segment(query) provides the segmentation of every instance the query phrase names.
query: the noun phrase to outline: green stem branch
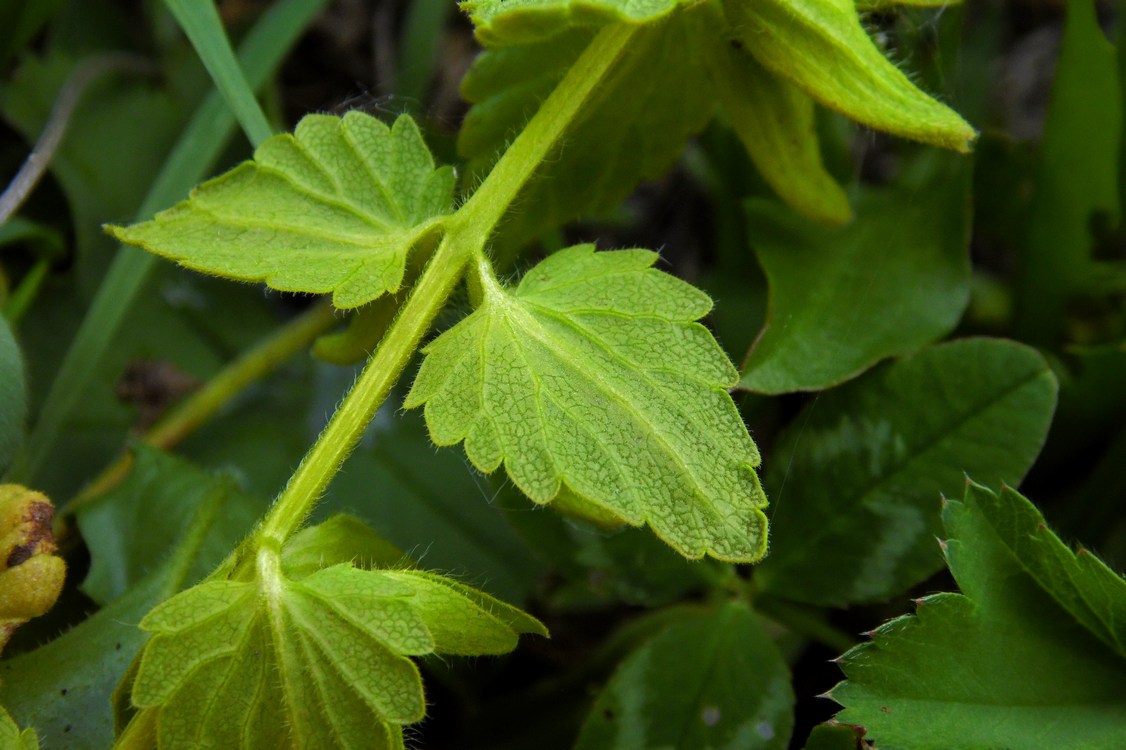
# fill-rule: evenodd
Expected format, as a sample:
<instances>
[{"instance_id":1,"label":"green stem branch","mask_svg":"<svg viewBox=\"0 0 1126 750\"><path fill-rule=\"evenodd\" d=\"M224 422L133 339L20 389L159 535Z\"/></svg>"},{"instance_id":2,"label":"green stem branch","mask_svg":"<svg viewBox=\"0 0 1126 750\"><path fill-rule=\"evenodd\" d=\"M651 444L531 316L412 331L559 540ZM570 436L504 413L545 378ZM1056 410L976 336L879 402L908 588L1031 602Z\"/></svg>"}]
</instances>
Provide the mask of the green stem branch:
<instances>
[{"instance_id":1,"label":"green stem branch","mask_svg":"<svg viewBox=\"0 0 1126 750\"><path fill-rule=\"evenodd\" d=\"M404 306L360 376L281 493L254 537L259 547L278 547L299 528L343 463L407 365L436 316L459 281L469 260L481 253L493 231L526 182L550 154L567 128L576 120L592 94L609 75L636 30L625 23L608 26L599 33L506 152L476 192L446 223L446 234Z\"/></svg>"}]
</instances>

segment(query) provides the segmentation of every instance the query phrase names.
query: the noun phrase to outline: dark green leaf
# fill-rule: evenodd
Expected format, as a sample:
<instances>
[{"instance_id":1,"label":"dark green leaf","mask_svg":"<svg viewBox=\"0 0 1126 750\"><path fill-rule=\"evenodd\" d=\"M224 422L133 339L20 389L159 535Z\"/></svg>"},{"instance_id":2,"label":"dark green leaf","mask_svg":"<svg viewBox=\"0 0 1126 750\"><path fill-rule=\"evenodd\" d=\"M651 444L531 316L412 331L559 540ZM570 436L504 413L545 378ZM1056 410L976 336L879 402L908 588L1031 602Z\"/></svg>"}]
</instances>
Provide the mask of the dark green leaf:
<instances>
[{"instance_id":1,"label":"dark green leaf","mask_svg":"<svg viewBox=\"0 0 1126 750\"><path fill-rule=\"evenodd\" d=\"M1004 747L1053 750L1119 748L1126 733L1126 662L1121 651L1122 612L1126 610L1126 582L1084 551L1075 556L1044 525L1042 517L1028 501L1008 488L998 495L970 483L963 502L949 501L943 517L949 539L943 544L947 562L963 594L938 594L919 600L916 616L901 617L878 628L872 639L841 657L846 679L830 695L845 707L838 719L863 725L878 746L942 750ZM1116 631L1117 652L1106 645L1107 626Z\"/></svg>"},{"instance_id":2,"label":"dark green leaf","mask_svg":"<svg viewBox=\"0 0 1126 750\"><path fill-rule=\"evenodd\" d=\"M778 441L765 479L774 499L773 534L770 556L756 569L757 584L775 596L817 604L837 606L885 599L928 576L942 566L933 541L940 530L939 497L957 490L967 472L996 484L1020 482L1043 444L1056 401L1056 379L1036 351L1008 341L967 339L932 347L910 357L886 365L815 400Z\"/></svg>"},{"instance_id":3,"label":"dark green leaf","mask_svg":"<svg viewBox=\"0 0 1126 750\"><path fill-rule=\"evenodd\" d=\"M124 483L77 512L77 522L91 554L90 571L82 585L83 591L101 605L112 601L164 564L170 552L179 546L200 512L214 513L214 531L201 546L185 583L191 583L210 571L252 527L267 504L236 491L230 478L213 477L181 459L160 452L143 444L137 444L135 465Z\"/></svg>"},{"instance_id":4,"label":"dark green leaf","mask_svg":"<svg viewBox=\"0 0 1126 750\"><path fill-rule=\"evenodd\" d=\"M1055 345L1064 332L1066 305L1093 282L1091 219L1099 212L1117 222L1120 137L1123 119L1123 105L1115 50L1100 29L1093 0L1074 0L1068 3L1068 16L1042 144L1042 157L1036 173L1036 194L1029 208L1018 286L1017 322L1022 337L1032 341Z\"/></svg>"},{"instance_id":5,"label":"dark green leaf","mask_svg":"<svg viewBox=\"0 0 1126 750\"><path fill-rule=\"evenodd\" d=\"M366 519L379 533L405 550L427 568L441 570L480 587L508 601L521 602L536 588L544 567L511 528L501 510L505 502L494 497L487 484L455 451L435 451L419 414L407 412L393 415L386 411L378 416L364 441L330 488L325 510L346 509Z\"/></svg>"},{"instance_id":6,"label":"dark green leaf","mask_svg":"<svg viewBox=\"0 0 1126 750\"><path fill-rule=\"evenodd\" d=\"M835 230L818 228L795 214L763 200L749 205L750 238L770 284L769 318L744 363L740 388L772 394L804 390L821 390L851 378L885 357L908 353L942 337L955 327L969 298L969 217L968 170L939 169L927 188L863 190L857 200L857 218L847 227Z\"/></svg>"},{"instance_id":7,"label":"dark green leaf","mask_svg":"<svg viewBox=\"0 0 1126 750\"><path fill-rule=\"evenodd\" d=\"M148 498L171 509L175 501L195 502L189 527L177 532L174 523L167 528L158 523L151 531L134 526L132 539L114 535L109 541L130 545L149 532L170 542L154 570L89 618L43 646L0 662L0 700L21 723L37 728L46 746L80 750L105 750L114 740L114 717L109 699L147 637L136 625L151 608L211 570L237 544L254 519L223 479L214 479L178 459L159 457L149 459L149 468L164 467L162 477L147 471ZM138 570L154 562L107 550L107 545L96 539L90 542L111 573L132 582ZM197 494L197 498L165 495L180 489ZM127 494L114 500L124 509L130 507ZM107 576L107 584L112 591L113 577ZM210 492L202 493L199 486L209 486ZM160 478L171 480L164 487ZM174 520L181 517L170 509Z\"/></svg>"},{"instance_id":8,"label":"dark green leaf","mask_svg":"<svg viewBox=\"0 0 1126 750\"><path fill-rule=\"evenodd\" d=\"M805 745L803 750L864 750L868 746L864 744L862 738L864 733L862 728L840 724L830 723L816 726L811 733Z\"/></svg>"},{"instance_id":9,"label":"dark green leaf","mask_svg":"<svg viewBox=\"0 0 1126 750\"><path fill-rule=\"evenodd\" d=\"M586 720L575 750L639 750L643 748L710 748L716 750L758 750L786 748L792 726L792 697L789 668L755 616L743 603L730 603L711 614L672 624L625 659L601 693Z\"/></svg>"}]
</instances>

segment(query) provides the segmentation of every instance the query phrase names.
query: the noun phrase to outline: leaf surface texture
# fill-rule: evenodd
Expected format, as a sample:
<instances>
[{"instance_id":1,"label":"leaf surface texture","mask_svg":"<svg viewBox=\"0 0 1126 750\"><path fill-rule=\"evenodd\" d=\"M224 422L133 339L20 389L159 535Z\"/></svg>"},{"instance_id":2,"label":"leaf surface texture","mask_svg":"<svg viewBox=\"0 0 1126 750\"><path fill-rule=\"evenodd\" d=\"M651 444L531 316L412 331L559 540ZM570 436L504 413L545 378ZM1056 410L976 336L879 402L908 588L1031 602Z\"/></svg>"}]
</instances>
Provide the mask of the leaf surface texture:
<instances>
[{"instance_id":1,"label":"leaf surface texture","mask_svg":"<svg viewBox=\"0 0 1126 750\"><path fill-rule=\"evenodd\" d=\"M447 167L437 169L414 121L404 115L390 128L365 113L350 112L343 117L306 115L293 133L271 137L256 150L254 159L193 190L188 200L137 226L110 229L118 238L201 271L237 279L259 281L282 291L332 293L337 308L353 308L400 288L409 251L414 244L437 228L443 216L452 210L453 171Z\"/></svg>"},{"instance_id":2,"label":"leaf surface texture","mask_svg":"<svg viewBox=\"0 0 1126 750\"><path fill-rule=\"evenodd\" d=\"M502 288L484 268L482 302L472 314L432 342L405 405L409 408L423 405L432 439L441 446L464 441L467 455L478 469L491 473L503 463L510 478L535 502L548 503L565 490L635 526L647 522L659 536L687 557L711 556L732 561L755 561L766 551L765 499L754 469L761 459L727 391L738 375L710 333L695 321L711 309L710 298L684 282L650 267L658 256L643 249L596 253L590 245L567 248L539 264L512 291Z\"/></svg>"},{"instance_id":3,"label":"leaf surface texture","mask_svg":"<svg viewBox=\"0 0 1126 750\"><path fill-rule=\"evenodd\" d=\"M280 574L251 581L216 580L197 585L155 608L140 624L153 635L142 657L132 691L133 703L142 708L158 708L158 741L160 748L246 747L402 748L402 726L423 719L425 704L419 671L409 657L430 654L499 654L513 649L520 632L546 633L536 620L492 598L437 575L409 570L362 570L345 563L330 566L298 580Z\"/></svg>"}]
</instances>

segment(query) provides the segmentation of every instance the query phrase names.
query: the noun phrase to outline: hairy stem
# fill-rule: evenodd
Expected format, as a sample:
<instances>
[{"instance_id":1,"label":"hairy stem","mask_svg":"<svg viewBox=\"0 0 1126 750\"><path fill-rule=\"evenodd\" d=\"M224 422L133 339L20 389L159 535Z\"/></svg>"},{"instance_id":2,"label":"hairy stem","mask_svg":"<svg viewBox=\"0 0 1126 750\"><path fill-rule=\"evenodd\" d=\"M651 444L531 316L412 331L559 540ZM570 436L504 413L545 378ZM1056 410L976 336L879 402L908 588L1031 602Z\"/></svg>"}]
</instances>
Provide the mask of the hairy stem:
<instances>
[{"instance_id":1,"label":"hairy stem","mask_svg":"<svg viewBox=\"0 0 1126 750\"><path fill-rule=\"evenodd\" d=\"M481 252L495 227L527 181L555 147L565 130L579 115L588 99L612 70L635 32L631 26L619 24L606 27L598 34L499 161L482 185L446 224L446 234L405 305L360 376L277 500L255 535L258 547L280 545L301 525L343 463L400 376L435 317L458 282L469 260Z\"/></svg>"}]
</instances>

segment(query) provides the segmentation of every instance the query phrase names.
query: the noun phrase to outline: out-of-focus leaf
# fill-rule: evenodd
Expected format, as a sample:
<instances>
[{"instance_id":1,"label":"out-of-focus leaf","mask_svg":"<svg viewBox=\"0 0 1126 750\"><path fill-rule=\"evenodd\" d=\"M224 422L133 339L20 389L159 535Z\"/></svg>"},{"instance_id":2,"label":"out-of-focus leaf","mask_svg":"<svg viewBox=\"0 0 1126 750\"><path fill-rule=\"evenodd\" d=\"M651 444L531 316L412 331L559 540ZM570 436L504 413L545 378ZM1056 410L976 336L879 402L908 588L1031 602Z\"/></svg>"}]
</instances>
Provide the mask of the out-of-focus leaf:
<instances>
[{"instance_id":1,"label":"out-of-focus leaf","mask_svg":"<svg viewBox=\"0 0 1126 750\"><path fill-rule=\"evenodd\" d=\"M687 283L651 268L657 254L640 249L598 253L586 244L560 251L533 268L513 291L502 288L483 258L478 267L483 300L473 313L427 346L425 359L404 405L408 408L423 405L431 437L438 446L465 442L466 454L481 471L494 472L503 462L509 478L536 503L547 504L565 488L631 525L648 524L655 533L688 558L710 555L728 561L756 561L766 552L765 500L755 470L760 458L726 389L738 376L708 330L695 321L711 308L711 299Z\"/></svg>"},{"instance_id":2,"label":"out-of-focus leaf","mask_svg":"<svg viewBox=\"0 0 1126 750\"><path fill-rule=\"evenodd\" d=\"M560 514L545 512L534 507L514 489L502 488L497 492L497 502L503 503L507 518L523 539L530 553L547 566L553 575L549 580L556 582L547 593L552 608L562 610L602 607L619 603L653 608L669 605L697 593L722 586L733 575L732 566L712 559L687 560L645 530L627 527L608 531L586 523L578 523Z\"/></svg>"},{"instance_id":3,"label":"out-of-focus leaf","mask_svg":"<svg viewBox=\"0 0 1126 750\"><path fill-rule=\"evenodd\" d=\"M731 124L763 178L788 204L805 217L816 219L827 224L842 224L853 218L848 198L842 188L827 171L822 162L816 130L814 101L792 84L770 73L753 59L728 46L714 51L714 64L725 71L716 77L717 92Z\"/></svg>"},{"instance_id":4,"label":"out-of-focus leaf","mask_svg":"<svg viewBox=\"0 0 1126 750\"><path fill-rule=\"evenodd\" d=\"M1036 192L1028 212L1018 278L1017 327L1023 339L1047 345L1057 344L1065 329L1068 302L1088 288L1093 281L1092 218L1100 213L1116 223L1119 206L1119 159L1123 106L1116 52L1099 27L1094 0L1070 0L1036 177Z\"/></svg>"},{"instance_id":5,"label":"out-of-focus leaf","mask_svg":"<svg viewBox=\"0 0 1126 750\"><path fill-rule=\"evenodd\" d=\"M459 149L477 172L483 172L580 55L600 26L617 23L637 26L629 51L572 128L559 159L547 164L521 196L531 211L518 204L504 225L505 238L518 244L573 218L614 208L641 179L654 179L669 170L690 136L705 128L720 101L768 182L794 207L821 221L838 224L850 215L844 194L821 166L809 96L875 127L965 151L975 132L957 115L919 90L883 56L864 31L850 0L768 0L764 2L621 2L617 0L524 0L518 3L484 0L467 4L482 43L488 47L464 79L461 93L474 104L459 135ZM780 67L777 58L793 63Z\"/></svg>"},{"instance_id":6,"label":"out-of-focus leaf","mask_svg":"<svg viewBox=\"0 0 1126 750\"><path fill-rule=\"evenodd\" d=\"M862 26L853 0L756 0L752 2L727 2L724 7L737 37L766 68L800 87L822 104L868 126L916 140L966 152L977 135L971 126L949 108L923 93L903 73L884 57Z\"/></svg>"},{"instance_id":7,"label":"out-of-focus leaf","mask_svg":"<svg viewBox=\"0 0 1126 750\"><path fill-rule=\"evenodd\" d=\"M411 412L394 414L390 409L379 414L369 432L329 490L324 511L348 510L367 520L380 533L426 567L442 571L488 591L508 601L521 602L536 588L544 567L511 528L502 510L507 501L493 496L486 483L455 451L435 451L419 414Z\"/></svg>"},{"instance_id":8,"label":"out-of-focus leaf","mask_svg":"<svg viewBox=\"0 0 1126 750\"><path fill-rule=\"evenodd\" d=\"M339 514L318 525L304 528L295 534L284 546L281 563L283 570L288 577L298 580L328 566L344 563L353 564L360 568L377 568L410 567L412 563L403 551L381 537L361 521L353 516Z\"/></svg>"},{"instance_id":9,"label":"out-of-focus leaf","mask_svg":"<svg viewBox=\"0 0 1126 750\"><path fill-rule=\"evenodd\" d=\"M20 51L23 46L29 42L40 29L59 9L64 4L64 0L39 0L35 2L26 2L26 0L0 0L0 66L5 65L10 57Z\"/></svg>"},{"instance_id":10,"label":"out-of-focus leaf","mask_svg":"<svg viewBox=\"0 0 1126 750\"><path fill-rule=\"evenodd\" d=\"M196 552L196 560L184 582L190 584L211 570L252 527L266 506L264 502L236 490L231 479L211 476L185 461L139 443L133 448L137 458L125 482L77 512L77 522L91 555L90 571L82 585L83 592L102 605L120 596L163 565L171 551L179 546L201 511L215 514L212 525L221 528L207 538Z\"/></svg>"},{"instance_id":11,"label":"out-of-focus leaf","mask_svg":"<svg viewBox=\"0 0 1126 750\"><path fill-rule=\"evenodd\" d=\"M774 499L772 554L756 569L756 583L774 596L823 605L839 606L885 599L930 575L942 566L932 541L940 530L939 495L956 491L967 472L996 484L1020 482L1042 447L1055 405L1057 382L1043 359L1033 350L1011 342L985 339L967 339L928 348L913 356L886 365L818 398L780 438L764 480Z\"/></svg>"},{"instance_id":12,"label":"out-of-focus leaf","mask_svg":"<svg viewBox=\"0 0 1126 750\"><path fill-rule=\"evenodd\" d=\"M763 630L755 615L742 603L728 603L714 613L673 624L626 657L600 695L585 722L575 750L633 750L643 748L714 748L718 750L778 750L787 747L793 719L789 669L772 640Z\"/></svg>"},{"instance_id":13,"label":"out-of-focus leaf","mask_svg":"<svg viewBox=\"0 0 1126 750\"><path fill-rule=\"evenodd\" d=\"M857 201L857 217L850 225L835 230L820 228L781 207L763 201L750 204L749 236L770 283L769 319L743 364L740 388L768 394L828 388L854 376L886 357L908 353L945 336L957 323L969 299L970 268L968 247L970 215L968 171L942 169L924 190L863 190Z\"/></svg>"},{"instance_id":14,"label":"out-of-focus leaf","mask_svg":"<svg viewBox=\"0 0 1126 750\"><path fill-rule=\"evenodd\" d=\"M845 654L840 663L848 679L831 690L831 697L846 708L837 716L841 721L862 724L879 747L908 747L926 750L996 747L1093 750L1118 748L1126 734L1126 663L1122 651L1126 582L1085 551L1074 554L1046 527L1043 518L1027 500L1007 487L999 494L969 483L963 502L949 501L943 515L948 538L943 547L948 565L963 592L931 595L919 601L916 615L897 618L874 631L873 640Z\"/></svg>"},{"instance_id":15,"label":"out-of-focus leaf","mask_svg":"<svg viewBox=\"0 0 1126 750\"><path fill-rule=\"evenodd\" d=\"M261 281L278 290L332 294L338 308L357 307L401 286L408 252L418 241L432 233L452 208L453 170L448 167L437 168L417 126L409 116L401 116L391 129L369 115L354 110L343 117L307 115L293 133L271 137L256 149L254 159L194 189L188 200L143 223L110 229L120 241L135 244L194 269L234 279Z\"/></svg>"},{"instance_id":16,"label":"out-of-focus leaf","mask_svg":"<svg viewBox=\"0 0 1126 750\"><path fill-rule=\"evenodd\" d=\"M20 349L6 320L0 316L0 477L13 460L23 440L27 410L27 396L24 378L24 365Z\"/></svg>"},{"instance_id":17,"label":"out-of-focus leaf","mask_svg":"<svg viewBox=\"0 0 1126 750\"><path fill-rule=\"evenodd\" d=\"M150 186L185 114L185 106L170 91L143 84L136 73L117 73L91 85L75 110L65 136L51 162L51 171L58 179L71 207L77 254L75 269L83 302L96 290L116 244L100 230L103 223L131 215ZM0 87L0 110L31 144L37 139L46 122L57 94L80 60L61 50L42 57L26 57L10 83Z\"/></svg>"}]
</instances>

